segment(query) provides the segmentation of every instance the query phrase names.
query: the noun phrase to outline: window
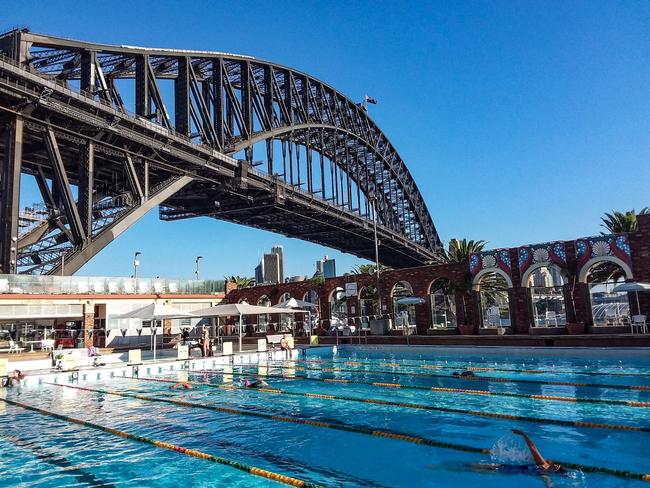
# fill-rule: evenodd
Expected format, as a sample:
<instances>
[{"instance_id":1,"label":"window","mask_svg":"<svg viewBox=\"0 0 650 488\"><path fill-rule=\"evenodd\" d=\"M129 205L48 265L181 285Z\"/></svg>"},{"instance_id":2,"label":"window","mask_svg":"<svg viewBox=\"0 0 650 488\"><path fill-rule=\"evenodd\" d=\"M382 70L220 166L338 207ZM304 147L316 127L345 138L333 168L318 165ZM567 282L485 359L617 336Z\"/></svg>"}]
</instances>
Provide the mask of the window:
<instances>
[{"instance_id":1,"label":"window","mask_svg":"<svg viewBox=\"0 0 650 488\"><path fill-rule=\"evenodd\" d=\"M587 280L591 301L593 322L595 326L620 326L629 325L629 320L630 310L627 292L614 292L613 290L616 286L624 282L626 278L626 274L622 267L610 261L601 261L592 265L587 274Z\"/></svg>"},{"instance_id":2,"label":"window","mask_svg":"<svg viewBox=\"0 0 650 488\"><path fill-rule=\"evenodd\" d=\"M555 266L542 266L532 271L529 276L526 285L529 290L533 316L533 326L544 327L564 326L566 323L566 312L564 292L564 287L565 281L560 269Z\"/></svg>"},{"instance_id":3,"label":"window","mask_svg":"<svg viewBox=\"0 0 650 488\"><path fill-rule=\"evenodd\" d=\"M399 299L413 296L413 289L409 282L405 281L400 281L393 287L392 294L394 319L393 328L400 329L415 327L416 321L416 310L414 304L399 304L397 303Z\"/></svg>"},{"instance_id":4,"label":"window","mask_svg":"<svg viewBox=\"0 0 650 488\"><path fill-rule=\"evenodd\" d=\"M482 276L478 283L479 301L481 312L481 326L484 328L506 327L511 325L510 318L508 291L508 283L502 274L495 272L488 272Z\"/></svg>"},{"instance_id":5,"label":"window","mask_svg":"<svg viewBox=\"0 0 650 488\"><path fill-rule=\"evenodd\" d=\"M436 329L453 328L457 327L456 308L454 296L451 290L451 283L448 279L442 278L434 281L431 285L429 294L431 310L432 324L432 328Z\"/></svg>"}]
</instances>

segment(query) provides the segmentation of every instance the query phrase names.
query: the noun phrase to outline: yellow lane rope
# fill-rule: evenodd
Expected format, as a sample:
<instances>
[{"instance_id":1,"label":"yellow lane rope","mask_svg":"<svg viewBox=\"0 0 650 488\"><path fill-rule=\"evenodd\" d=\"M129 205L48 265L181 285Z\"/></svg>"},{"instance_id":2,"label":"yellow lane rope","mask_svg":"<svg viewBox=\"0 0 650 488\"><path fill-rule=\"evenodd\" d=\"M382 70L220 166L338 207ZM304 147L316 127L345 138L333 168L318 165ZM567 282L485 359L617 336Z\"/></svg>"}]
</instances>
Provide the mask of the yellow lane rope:
<instances>
[{"instance_id":1,"label":"yellow lane rope","mask_svg":"<svg viewBox=\"0 0 650 488\"><path fill-rule=\"evenodd\" d=\"M0 398L5 403L60 420L94 429L120 437L152 445L164 449L170 450L178 453L228 466L250 474L286 484L292 486L308 488L320 488L320 485L280 474L224 458L216 456L200 451L183 447L162 441L148 438L83 420L52 412L30 405L4 398ZM69 385L58 385L51 383L46 384L58 386L71 386ZM90 391L100 391L96 390L87 389Z\"/></svg>"}]
</instances>

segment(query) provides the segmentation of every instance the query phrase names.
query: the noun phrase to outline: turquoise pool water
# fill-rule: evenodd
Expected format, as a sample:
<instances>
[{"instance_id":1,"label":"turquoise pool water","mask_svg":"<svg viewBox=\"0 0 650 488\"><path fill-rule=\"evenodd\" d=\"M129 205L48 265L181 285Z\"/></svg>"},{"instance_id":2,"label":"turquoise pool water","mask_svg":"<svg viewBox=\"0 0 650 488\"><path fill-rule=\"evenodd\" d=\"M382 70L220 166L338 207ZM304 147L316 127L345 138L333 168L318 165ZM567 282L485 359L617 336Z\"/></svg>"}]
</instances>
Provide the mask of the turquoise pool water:
<instances>
[{"instance_id":1,"label":"turquoise pool water","mask_svg":"<svg viewBox=\"0 0 650 488\"><path fill-rule=\"evenodd\" d=\"M155 439L326 486L480 486L487 487L517 486L600 487L642 486L648 483L604 474L570 470L567 475L547 475L511 466L530 463L530 458L520 439L509 431L514 428L526 431L547 458L570 463L643 473L650 472L646 447L650 438L650 409L642 403L650 401L650 384L650 356L639 350L594 351L483 348L470 351L464 349L340 347L335 355L330 347L311 349L297 361L275 361L263 367L235 366L223 372L175 372L147 377L80 382L84 390L49 384L6 391L6 399L149 438ZM233 468L117 436L0 402L0 486L25 487L100 486L281 486L275 482ZM216 387L241 384L241 379L255 379L264 374L270 387L285 393ZM181 380L203 383L190 390L169 390L170 382ZM459 379L450 375L473 367L478 379ZM178 400L223 409L219 411L170 403ZM618 427L611 428L565 425L571 422L588 422ZM315 421L335 428L287 422L291 419ZM491 453L456 450L460 447L491 449ZM108 391L142 395L149 399L113 395ZM547 397L589 399L583 402L552 400ZM484 417L483 413L514 416L520 419ZM305 394L343 397L347 400L309 396ZM386 433L408 436L404 439L384 437ZM395 384L419 388L396 388ZM506 466L494 471L493 464Z\"/></svg>"}]
</instances>

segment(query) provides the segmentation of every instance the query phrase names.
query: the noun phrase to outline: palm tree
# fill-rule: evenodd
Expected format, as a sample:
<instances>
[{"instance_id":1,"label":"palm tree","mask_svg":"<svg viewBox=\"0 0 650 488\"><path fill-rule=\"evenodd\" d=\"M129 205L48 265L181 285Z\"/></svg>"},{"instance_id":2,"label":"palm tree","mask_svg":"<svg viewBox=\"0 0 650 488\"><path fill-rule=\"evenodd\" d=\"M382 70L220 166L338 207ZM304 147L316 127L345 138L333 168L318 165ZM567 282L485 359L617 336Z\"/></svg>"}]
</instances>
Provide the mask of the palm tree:
<instances>
[{"instance_id":1,"label":"palm tree","mask_svg":"<svg viewBox=\"0 0 650 488\"><path fill-rule=\"evenodd\" d=\"M255 282L254 278L242 277L238 275L236 276L226 276L225 278L226 282L232 282L236 284L238 288L246 288L252 286Z\"/></svg>"},{"instance_id":2,"label":"palm tree","mask_svg":"<svg viewBox=\"0 0 650 488\"><path fill-rule=\"evenodd\" d=\"M358 275L362 275L364 274L371 275L375 274L376 266L375 264L361 264L359 265L353 266L351 270L351 274ZM379 271L382 272L391 268L380 264Z\"/></svg>"},{"instance_id":3,"label":"palm tree","mask_svg":"<svg viewBox=\"0 0 650 488\"><path fill-rule=\"evenodd\" d=\"M601 218L602 222L601 226L607 229L609 233L624 233L637 231L637 215L642 215L650 213L650 207L644 207L637 214L634 209L625 212L615 211L611 213L605 213L605 216Z\"/></svg>"},{"instance_id":4,"label":"palm tree","mask_svg":"<svg viewBox=\"0 0 650 488\"><path fill-rule=\"evenodd\" d=\"M468 240L464 238L461 240L454 238L449 241L448 248L444 253L443 261L449 263L462 263L468 261L471 254L477 253L483 251L488 241L480 240Z\"/></svg>"}]
</instances>

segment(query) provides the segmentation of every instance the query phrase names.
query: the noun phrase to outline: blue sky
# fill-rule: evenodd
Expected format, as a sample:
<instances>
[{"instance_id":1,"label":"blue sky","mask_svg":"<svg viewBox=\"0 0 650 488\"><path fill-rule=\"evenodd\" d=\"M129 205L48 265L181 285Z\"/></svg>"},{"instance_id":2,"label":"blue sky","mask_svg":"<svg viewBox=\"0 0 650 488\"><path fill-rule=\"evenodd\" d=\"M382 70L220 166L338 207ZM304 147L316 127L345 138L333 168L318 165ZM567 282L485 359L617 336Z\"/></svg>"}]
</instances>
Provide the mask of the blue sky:
<instances>
[{"instance_id":1,"label":"blue sky","mask_svg":"<svg viewBox=\"0 0 650 488\"><path fill-rule=\"evenodd\" d=\"M422 192L443 241L458 237L488 240L491 248L598 234L601 214L612 209L640 208L650 204L648 188L650 184L650 2L541 2L537 1L405 2L210 2L188 1L125 2L5 0L0 28L28 27L37 32L107 43L224 51L251 55L300 69L327 82L357 101L368 93L380 102L369 111L400 152ZM195 255L203 255L203 275L216 278L229 274L251 274L261 253L275 244L285 245L287 274L312 274L315 260L325 254L336 257L339 274L359 262L357 258L300 241L205 218L173 223L159 222L154 211L88 263L80 274L130 275L134 250L143 252L139 274L191 277Z\"/></svg>"}]
</instances>

